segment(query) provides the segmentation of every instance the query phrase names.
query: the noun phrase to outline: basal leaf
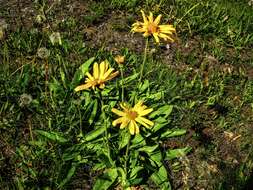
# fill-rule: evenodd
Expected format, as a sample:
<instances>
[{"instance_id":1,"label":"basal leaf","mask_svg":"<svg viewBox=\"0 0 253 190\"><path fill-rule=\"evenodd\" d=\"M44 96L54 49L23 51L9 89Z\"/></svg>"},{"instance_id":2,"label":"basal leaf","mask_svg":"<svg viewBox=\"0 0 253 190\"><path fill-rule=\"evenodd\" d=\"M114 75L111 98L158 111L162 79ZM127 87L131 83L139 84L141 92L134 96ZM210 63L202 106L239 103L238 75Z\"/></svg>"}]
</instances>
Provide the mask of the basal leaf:
<instances>
[{"instance_id":1,"label":"basal leaf","mask_svg":"<svg viewBox=\"0 0 253 190\"><path fill-rule=\"evenodd\" d=\"M171 129L173 130L168 130L161 134L161 138L168 138L178 136L184 135L186 132L186 130L184 129Z\"/></svg>"},{"instance_id":2,"label":"basal leaf","mask_svg":"<svg viewBox=\"0 0 253 190\"><path fill-rule=\"evenodd\" d=\"M147 90L149 86L149 82L150 81L146 80L139 86L139 92L142 93L146 90Z\"/></svg>"},{"instance_id":3,"label":"basal leaf","mask_svg":"<svg viewBox=\"0 0 253 190\"><path fill-rule=\"evenodd\" d=\"M171 190L171 186L168 178L166 169L162 164L158 171L154 172L151 176L151 180L160 188L158 189L165 190Z\"/></svg>"},{"instance_id":4,"label":"basal leaf","mask_svg":"<svg viewBox=\"0 0 253 190\"><path fill-rule=\"evenodd\" d=\"M135 73L135 74L129 76L124 78L125 79L123 79L119 81L119 85L123 85L124 84L125 85L131 82L132 81L134 81L139 75L139 73Z\"/></svg>"},{"instance_id":5,"label":"basal leaf","mask_svg":"<svg viewBox=\"0 0 253 190\"><path fill-rule=\"evenodd\" d=\"M105 132L106 128L105 126L102 126L98 127L99 128L93 130L87 134L85 135L84 140L86 141L90 141L95 139L99 136L103 134Z\"/></svg>"},{"instance_id":6,"label":"basal leaf","mask_svg":"<svg viewBox=\"0 0 253 190\"><path fill-rule=\"evenodd\" d=\"M131 138L131 134L127 131L129 130L122 130L121 129L120 134L119 149L121 149L125 147L125 145L126 147Z\"/></svg>"},{"instance_id":7,"label":"basal leaf","mask_svg":"<svg viewBox=\"0 0 253 190\"><path fill-rule=\"evenodd\" d=\"M149 154L150 155L150 159L156 163L158 167L159 166L162 164L162 158L163 160L162 155L160 150L157 151Z\"/></svg>"},{"instance_id":8,"label":"basal leaf","mask_svg":"<svg viewBox=\"0 0 253 190\"><path fill-rule=\"evenodd\" d=\"M95 190L106 190L110 188L113 183L114 183L118 176L118 173L116 168L112 168L112 169L105 170L105 171L102 175L97 178L94 185L92 189Z\"/></svg>"},{"instance_id":9,"label":"basal leaf","mask_svg":"<svg viewBox=\"0 0 253 190\"><path fill-rule=\"evenodd\" d=\"M145 139L140 135L142 134L137 134L139 135L134 135L136 136L132 139L131 143L132 141L132 145L129 147L133 148L142 146L146 145Z\"/></svg>"},{"instance_id":10,"label":"basal leaf","mask_svg":"<svg viewBox=\"0 0 253 190\"><path fill-rule=\"evenodd\" d=\"M76 163L72 163L72 165L70 169L68 171L67 175L61 182L59 186L59 188L62 188L71 178L75 173L77 165Z\"/></svg>"},{"instance_id":11,"label":"basal leaf","mask_svg":"<svg viewBox=\"0 0 253 190\"><path fill-rule=\"evenodd\" d=\"M191 148L189 147L184 147L186 148L182 148L170 150L167 152L166 153L165 159L169 160L180 157L185 156L189 151L190 153Z\"/></svg>"},{"instance_id":12,"label":"basal leaf","mask_svg":"<svg viewBox=\"0 0 253 190\"><path fill-rule=\"evenodd\" d=\"M138 166L134 167L131 171L130 176L130 180L132 180L136 178L137 176L138 178L138 173L145 168L142 166Z\"/></svg>"},{"instance_id":13,"label":"basal leaf","mask_svg":"<svg viewBox=\"0 0 253 190\"><path fill-rule=\"evenodd\" d=\"M140 151L146 152L147 153L151 153L155 151L158 147L158 145L153 145L155 146L144 146L138 149Z\"/></svg>"},{"instance_id":14,"label":"basal leaf","mask_svg":"<svg viewBox=\"0 0 253 190\"><path fill-rule=\"evenodd\" d=\"M37 133L49 139L60 143L64 143L68 142L68 139L67 139L59 133L57 132L49 132L41 130L35 130Z\"/></svg>"},{"instance_id":15,"label":"basal leaf","mask_svg":"<svg viewBox=\"0 0 253 190\"><path fill-rule=\"evenodd\" d=\"M157 101L163 98L164 96L164 91L161 91L154 94L151 94L146 97L147 99L151 99Z\"/></svg>"},{"instance_id":16,"label":"basal leaf","mask_svg":"<svg viewBox=\"0 0 253 190\"><path fill-rule=\"evenodd\" d=\"M161 129L165 127L166 126L168 126L169 122L170 121L168 121L162 117L157 118L159 119L159 121L155 120L154 119L155 124L153 128L152 126L152 132L156 132Z\"/></svg>"},{"instance_id":17,"label":"basal leaf","mask_svg":"<svg viewBox=\"0 0 253 190\"><path fill-rule=\"evenodd\" d=\"M171 114L173 107L172 105L165 105L159 108L155 111L150 114L150 118L154 118L154 117L163 115L164 118L166 118Z\"/></svg>"},{"instance_id":18,"label":"basal leaf","mask_svg":"<svg viewBox=\"0 0 253 190\"><path fill-rule=\"evenodd\" d=\"M71 85L74 89L76 86L83 77L84 79L84 77L86 73L87 72L88 72L90 66L93 62L96 59L93 57L89 59L86 62L81 65L75 73L72 81L71 84Z\"/></svg>"},{"instance_id":19,"label":"basal leaf","mask_svg":"<svg viewBox=\"0 0 253 190\"><path fill-rule=\"evenodd\" d=\"M96 116L98 112L98 101L96 100L94 100L94 103L91 114L89 118L88 123L91 125L93 123Z\"/></svg>"}]
</instances>

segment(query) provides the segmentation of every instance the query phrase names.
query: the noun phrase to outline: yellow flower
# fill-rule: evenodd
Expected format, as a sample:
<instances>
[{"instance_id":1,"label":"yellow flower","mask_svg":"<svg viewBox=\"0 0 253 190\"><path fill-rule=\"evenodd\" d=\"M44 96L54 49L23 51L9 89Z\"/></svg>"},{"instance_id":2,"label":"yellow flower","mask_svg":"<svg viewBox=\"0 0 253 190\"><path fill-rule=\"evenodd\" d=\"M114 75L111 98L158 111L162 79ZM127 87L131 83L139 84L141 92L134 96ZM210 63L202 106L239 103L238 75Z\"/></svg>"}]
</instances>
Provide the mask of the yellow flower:
<instances>
[{"instance_id":1,"label":"yellow flower","mask_svg":"<svg viewBox=\"0 0 253 190\"><path fill-rule=\"evenodd\" d=\"M93 68L93 77L88 71L86 74L88 78L86 78L85 82L86 83L78 86L73 90L78 91L79 91L87 89L91 87L94 89L98 86L101 90L102 89L105 87L105 82L106 82L112 79L118 75L119 73L119 71L112 73L114 70L113 68L109 68L109 62L106 60L105 60L98 65L98 63L94 63Z\"/></svg>"},{"instance_id":2,"label":"yellow flower","mask_svg":"<svg viewBox=\"0 0 253 190\"><path fill-rule=\"evenodd\" d=\"M139 134L139 127L137 123L139 123L147 128L149 128L153 126L154 124L153 122L149 120L142 116L145 116L153 111L152 107L147 109L147 106L143 105L143 101L139 101L133 108L129 107L126 103L121 103L120 106L123 110L124 111L117 110L119 109L112 108L112 112L116 114L121 117L113 121L113 126L120 124L120 129L122 129L128 126L131 135L138 134Z\"/></svg>"},{"instance_id":3,"label":"yellow flower","mask_svg":"<svg viewBox=\"0 0 253 190\"><path fill-rule=\"evenodd\" d=\"M117 55L114 59L119 65L123 65L123 64L125 60L125 56Z\"/></svg>"},{"instance_id":4,"label":"yellow flower","mask_svg":"<svg viewBox=\"0 0 253 190\"><path fill-rule=\"evenodd\" d=\"M150 15L146 17L144 12L141 10L142 15L143 19L143 23L138 21L132 25L132 32L135 33L135 32L144 33L143 35L144 37L148 37L152 35L157 43L159 43L161 38L166 41L169 41L174 42L174 40L172 36L172 34L176 32L175 28L171 25L167 24L168 25L159 25L162 15L160 15L154 20L152 11L151 13L150 11Z\"/></svg>"}]
</instances>

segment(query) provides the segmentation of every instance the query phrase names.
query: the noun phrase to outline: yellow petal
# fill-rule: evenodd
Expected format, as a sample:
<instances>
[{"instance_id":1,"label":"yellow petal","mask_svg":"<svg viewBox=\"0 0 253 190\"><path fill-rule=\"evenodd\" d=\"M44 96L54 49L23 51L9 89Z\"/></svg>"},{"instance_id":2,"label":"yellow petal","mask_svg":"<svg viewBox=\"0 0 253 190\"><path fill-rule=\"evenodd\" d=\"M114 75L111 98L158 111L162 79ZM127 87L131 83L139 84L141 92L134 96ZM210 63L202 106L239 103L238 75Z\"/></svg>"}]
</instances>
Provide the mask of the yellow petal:
<instances>
[{"instance_id":1,"label":"yellow petal","mask_svg":"<svg viewBox=\"0 0 253 190\"><path fill-rule=\"evenodd\" d=\"M155 39L156 43L159 43L160 41L157 33L154 33L153 35Z\"/></svg>"},{"instance_id":2,"label":"yellow petal","mask_svg":"<svg viewBox=\"0 0 253 190\"><path fill-rule=\"evenodd\" d=\"M154 21L154 22L157 26L160 22L162 15L159 15Z\"/></svg>"},{"instance_id":3,"label":"yellow petal","mask_svg":"<svg viewBox=\"0 0 253 190\"><path fill-rule=\"evenodd\" d=\"M125 112L129 111L128 105L126 103L122 102L121 104L120 102L120 106Z\"/></svg>"},{"instance_id":4,"label":"yellow petal","mask_svg":"<svg viewBox=\"0 0 253 190\"><path fill-rule=\"evenodd\" d=\"M93 69L93 77L96 79L100 78L99 77L99 69L97 61L95 64L94 62Z\"/></svg>"},{"instance_id":5,"label":"yellow petal","mask_svg":"<svg viewBox=\"0 0 253 190\"><path fill-rule=\"evenodd\" d=\"M105 84L104 83L100 83L99 88L101 89L105 88Z\"/></svg>"},{"instance_id":6,"label":"yellow petal","mask_svg":"<svg viewBox=\"0 0 253 190\"><path fill-rule=\"evenodd\" d=\"M131 135L134 135L136 131L137 126L138 127L136 123L136 122L131 120L129 126L129 130Z\"/></svg>"},{"instance_id":7,"label":"yellow petal","mask_svg":"<svg viewBox=\"0 0 253 190\"><path fill-rule=\"evenodd\" d=\"M145 32L143 35L145 37L151 36L150 35L150 34L146 29Z\"/></svg>"},{"instance_id":8,"label":"yellow petal","mask_svg":"<svg viewBox=\"0 0 253 190\"><path fill-rule=\"evenodd\" d=\"M112 125L115 126L118 124L122 123L124 119L124 117L121 117L117 119L112 122Z\"/></svg>"},{"instance_id":9,"label":"yellow petal","mask_svg":"<svg viewBox=\"0 0 253 190\"><path fill-rule=\"evenodd\" d=\"M100 70L99 75L99 79L101 79L106 71L105 72L106 63L104 61L100 63L99 68Z\"/></svg>"},{"instance_id":10,"label":"yellow petal","mask_svg":"<svg viewBox=\"0 0 253 190\"><path fill-rule=\"evenodd\" d=\"M141 12L143 19L144 23L147 23L148 22L144 12L142 9Z\"/></svg>"},{"instance_id":11,"label":"yellow petal","mask_svg":"<svg viewBox=\"0 0 253 190\"><path fill-rule=\"evenodd\" d=\"M160 33L159 36L160 37L164 39L165 41L169 40L173 42L174 42L174 39L169 36L165 34Z\"/></svg>"},{"instance_id":12,"label":"yellow petal","mask_svg":"<svg viewBox=\"0 0 253 190\"><path fill-rule=\"evenodd\" d=\"M94 77L88 72L87 71L86 76L88 76L89 79L93 81L94 79Z\"/></svg>"},{"instance_id":13,"label":"yellow petal","mask_svg":"<svg viewBox=\"0 0 253 190\"><path fill-rule=\"evenodd\" d=\"M176 32L176 29L172 26L174 25L159 25L160 32L171 31L172 32Z\"/></svg>"},{"instance_id":14,"label":"yellow petal","mask_svg":"<svg viewBox=\"0 0 253 190\"><path fill-rule=\"evenodd\" d=\"M112 109L111 111L117 115L121 116L125 116L127 114L117 109L113 108Z\"/></svg>"},{"instance_id":15,"label":"yellow petal","mask_svg":"<svg viewBox=\"0 0 253 190\"><path fill-rule=\"evenodd\" d=\"M134 109L137 109L142 106L143 102L144 101L140 100L135 104Z\"/></svg>"},{"instance_id":16,"label":"yellow petal","mask_svg":"<svg viewBox=\"0 0 253 190\"><path fill-rule=\"evenodd\" d=\"M154 122L151 121L145 118L140 116L141 117L137 117L135 120L146 127L149 128L149 127L154 125Z\"/></svg>"},{"instance_id":17,"label":"yellow petal","mask_svg":"<svg viewBox=\"0 0 253 190\"><path fill-rule=\"evenodd\" d=\"M149 21L149 22L153 23L153 13L151 11L148 17Z\"/></svg>"},{"instance_id":18,"label":"yellow petal","mask_svg":"<svg viewBox=\"0 0 253 190\"><path fill-rule=\"evenodd\" d=\"M113 68L109 68L106 72L101 78L101 79L105 79L111 74L114 69Z\"/></svg>"},{"instance_id":19,"label":"yellow petal","mask_svg":"<svg viewBox=\"0 0 253 190\"><path fill-rule=\"evenodd\" d=\"M139 134L140 130L139 132L139 127L135 122L136 125L135 130L135 134Z\"/></svg>"},{"instance_id":20,"label":"yellow petal","mask_svg":"<svg viewBox=\"0 0 253 190\"><path fill-rule=\"evenodd\" d=\"M93 83L89 82L91 83L88 83L81 85L78 86L73 90L77 92L83 90L90 88L92 85L93 87Z\"/></svg>"},{"instance_id":21,"label":"yellow petal","mask_svg":"<svg viewBox=\"0 0 253 190\"><path fill-rule=\"evenodd\" d=\"M118 75L119 75L119 71L117 71L113 73L104 80L107 81L108 81L114 78Z\"/></svg>"},{"instance_id":22,"label":"yellow petal","mask_svg":"<svg viewBox=\"0 0 253 190\"><path fill-rule=\"evenodd\" d=\"M144 116L152 112L153 110L153 108L149 108L149 109L144 110L140 112L138 112L139 117L140 116Z\"/></svg>"},{"instance_id":23,"label":"yellow petal","mask_svg":"<svg viewBox=\"0 0 253 190\"><path fill-rule=\"evenodd\" d=\"M125 117L124 118L124 119L120 126L120 129L122 129L126 127L130 121L130 120Z\"/></svg>"}]
</instances>

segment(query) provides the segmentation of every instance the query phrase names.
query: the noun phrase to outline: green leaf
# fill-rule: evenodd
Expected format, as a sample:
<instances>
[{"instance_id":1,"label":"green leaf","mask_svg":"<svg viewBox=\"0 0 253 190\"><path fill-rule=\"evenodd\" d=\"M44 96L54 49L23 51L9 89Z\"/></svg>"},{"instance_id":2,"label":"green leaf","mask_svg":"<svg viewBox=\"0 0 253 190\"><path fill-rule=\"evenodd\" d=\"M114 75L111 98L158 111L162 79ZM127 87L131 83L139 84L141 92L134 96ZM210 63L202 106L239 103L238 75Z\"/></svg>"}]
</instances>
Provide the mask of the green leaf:
<instances>
[{"instance_id":1,"label":"green leaf","mask_svg":"<svg viewBox=\"0 0 253 190\"><path fill-rule=\"evenodd\" d=\"M134 74L119 81L119 85L125 85L136 79L139 75L139 73L136 73Z\"/></svg>"},{"instance_id":2,"label":"green leaf","mask_svg":"<svg viewBox=\"0 0 253 190\"><path fill-rule=\"evenodd\" d=\"M74 77L71 83L72 88L75 88L76 86L85 75L88 71L90 66L93 62L96 59L93 57L89 59L79 67L77 71L75 72Z\"/></svg>"},{"instance_id":3,"label":"green leaf","mask_svg":"<svg viewBox=\"0 0 253 190\"><path fill-rule=\"evenodd\" d=\"M131 171L130 176L130 180L131 180L135 179L138 175L139 172L145 168L141 166L138 166L134 167Z\"/></svg>"},{"instance_id":4,"label":"green leaf","mask_svg":"<svg viewBox=\"0 0 253 190\"><path fill-rule=\"evenodd\" d=\"M128 185L127 182L127 175L124 170L123 168L119 167L117 168L120 181L121 185L124 187Z\"/></svg>"},{"instance_id":5,"label":"green leaf","mask_svg":"<svg viewBox=\"0 0 253 190\"><path fill-rule=\"evenodd\" d=\"M171 190L171 186L169 180L167 176L167 172L165 167L162 165L159 169L159 170L155 172L151 175L151 179L158 187L159 185L159 189L164 190Z\"/></svg>"},{"instance_id":6,"label":"green leaf","mask_svg":"<svg viewBox=\"0 0 253 190\"><path fill-rule=\"evenodd\" d=\"M94 100L94 103L92 111L90 116L88 122L90 125L93 123L96 116L98 112L98 100Z\"/></svg>"},{"instance_id":7,"label":"green leaf","mask_svg":"<svg viewBox=\"0 0 253 190\"><path fill-rule=\"evenodd\" d=\"M106 129L106 126L101 126L96 129L92 130L92 131L85 135L84 140L88 142L89 141L96 139L96 138L104 133Z\"/></svg>"},{"instance_id":8,"label":"green leaf","mask_svg":"<svg viewBox=\"0 0 253 190\"><path fill-rule=\"evenodd\" d=\"M49 88L51 92L56 93L61 90L63 90L62 85L58 82L60 81L57 81L53 76L53 82L49 83Z\"/></svg>"},{"instance_id":9,"label":"green leaf","mask_svg":"<svg viewBox=\"0 0 253 190\"><path fill-rule=\"evenodd\" d=\"M150 159L153 161L159 166L162 164L162 155L160 150L155 152L154 152L150 154L148 155L150 155Z\"/></svg>"},{"instance_id":10,"label":"green leaf","mask_svg":"<svg viewBox=\"0 0 253 190\"><path fill-rule=\"evenodd\" d=\"M134 168L137 167L137 163L138 163L140 157L139 156L139 151L137 150L133 150L135 151L131 151L130 156L130 163L129 161L130 165L130 168Z\"/></svg>"},{"instance_id":11,"label":"green leaf","mask_svg":"<svg viewBox=\"0 0 253 190\"><path fill-rule=\"evenodd\" d=\"M155 121L154 119L155 124L153 128L152 127L152 132L156 132L169 124L170 121L168 121L162 117L157 118Z\"/></svg>"},{"instance_id":12,"label":"green leaf","mask_svg":"<svg viewBox=\"0 0 253 190\"><path fill-rule=\"evenodd\" d=\"M158 145L153 145L155 146L144 146L138 149L140 151L146 152L147 153L151 153L155 151L158 147Z\"/></svg>"},{"instance_id":13,"label":"green leaf","mask_svg":"<svg viewBox=\"0 0 253 190\"><path fill-rule=\"evenodd\" d=\"M128 143L131 139L131 135L128 130L122 130L121 129L120 134L119 149L121 149L125 147L125 145L126 147Z\"/></svg>"},{"instance_id":14,"label":"green leaf","mask_svg":"<svg viewBox=\"0 0 253 190\"><path fill-rule=\"evenodd\" d=\"M151 118L155 118L154 117L163 115L164 118L166 118L171 114L173 107L172 105L165 105L161 107L155 111L151 113L149 117Z\"/></svg>"},{"instance_id":15,"label":"green leaf","mask_svg":"<svg viewBox=\"0 0 253 190\"><path fill-rule=\"evenodd\" d=\"M48 132L41 130L36 130L34 131L41 135L49 139L60 143L64 143L68 142L68 139L67 139L60 134L61 133L55 132Z\"/></svg>"},{"instance_id":16,"label":"green leaf","mask_svg":"<svg viewBox=\"0 0 253 190\"><path fill-rule=\"evenodd\" d=\"M76 163L72 163L71 167L68 172L66 177L62 180L59 186L59 188L62 188L71 178L75 173L77 165Z\"/></svg>"},{"instance_id":17,"label":"green leaf","mask_svg":"<svg viewBox=\"0 0 253 190\"><path fill-rule=\"evenodd\" d=\"M113 183L114 183L118 176L118 174L117 169L113 168L109 169L104 171L106 172L97 178L93 187L93 190L106 190L110 188Z\"/></svg>"},{"instance_id":18,"label":"green leaf","mask_svg":"<svg viewBox=\"0 0 253 190\"><path fill-rule=\"evenodd\" d=\"M164 96L164 92L166 91L161 91L154 94L151 94L146 97L147 99L151 99L157 101L163 98Z\"/></svg>"},{"instance_id":19,"label":"green leaf","mask_svg":"<svg viewBox=\"0 0 253 190\"><path fill-rule=\"evenodd\" d=\"M66 76L63 70L62 69L61 67L60 69L60 74L62 82L65 88L67 88L67 83Z\"/></svg>"},{"instance_id":20,"label":"green leaf","mask_svg":"<svg viewBox=\"0 0 253 190\"><path fill-rule=\"evenodd\" d=\"M184 147L186 148L182 148L170 150L167 152L166 153L165 159L169 160L184 156L191 151L191 148L189 147Z\"/></svg>"},{"instance_id":21,"label":"green leaf","mask_svg":"<svg viewBox=\"0 0 253 190\"><path fill-rule=\"evenodd\" d=\"M168 130L161 134L161 138L168 138L178 136L184 135L186 132L186 130L184 129L171 129L173 130Z\"/></svg>"},{"instance_id":22,"label":"green leaf","mask_svg":"<svg viewBox=\"0 0 253 190\"><path fill-rule=\"evenodd\" d=\"M141 135L142 134L139 134L135 135L136 136L132 139L131 143L132 141L132 146L131 144L130 148L141 147L145 145L146 145L146 141L145 140Z\"/></svg>"},{"instance_id":23,"label":"green leaf","mask_svg":"<svg viewBox=\"0 0 253 190\"><path fill-rule=\"evenodd\" d=\"M137 178L131 179L128 180L129 184L129 185L133 186L134 185L139 185L143 180L143 178L141 177Z\"/></svg>"},{"instance_id":24,"label":"green leaf","mask_svg":"<svg viewBox=\"0 0 253 190\"><path fill-rule=\"evenodd\" d=\"M103 162L99 162L101 163L97 163L93 165L92 169L95 171L101 170L105 168L106 168L107 165Z\"/></svg>"},{"instance_id":25,"label":"green leaf","mask_svg":"<svg viewBox=\"0 0 253 190\"><path fill-rule=\"evenodd\" d=\"M146 90L148 89L149 85L149 81L147 80L145 80L143 84L142 82L141 85L139 87L139 92L142 93Z\"/></svg>"}]
</instances>

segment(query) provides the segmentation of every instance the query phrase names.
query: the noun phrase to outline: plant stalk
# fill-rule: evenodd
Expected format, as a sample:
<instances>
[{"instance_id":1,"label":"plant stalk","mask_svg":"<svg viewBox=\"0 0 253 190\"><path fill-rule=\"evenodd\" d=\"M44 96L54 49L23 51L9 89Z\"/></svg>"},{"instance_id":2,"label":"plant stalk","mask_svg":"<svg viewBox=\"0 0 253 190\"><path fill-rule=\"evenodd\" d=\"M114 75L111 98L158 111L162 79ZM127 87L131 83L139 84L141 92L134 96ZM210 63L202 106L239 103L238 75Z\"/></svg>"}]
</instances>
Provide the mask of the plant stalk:
<instances>
[{"instance_id":1,"label":"plant stalk","mask_svg":"<svg viewBox=\"0 0 253 190\"><path fill-rule=\"evenodd\" d=\"M121 92L121 101L124 102L124 83L123 79L124 79L123 71L123 67L121 65L120 67L121 77L122 81Z\"/></svg>"},{"instance_id":2,"label":"plant stalk","mask_svg":"<svg viewBox=\"0 0 253 190\"><path fill-rule=\"evenodd\" d=\"M146 62L148 47L148 45L149 41L147 37L146 40L144 52L143 62L142 63L140 73L139 84L139 86L142 80L144 67Z\"/></svg>"},{"instance_id":3,"label":"plant stalk","mask_svg":"<svg viewBox=\"0 0 253 190\"><path fill-rule=\"evenodd\" d=\"M125 157L124 166L124 170L127 177L127 166L129 154L129 150L130 146L131 138L130 138L127 145L126 150Z\"/></svg>"},{"instance_id":4,"label":"plant stalk","mask_svg":"<svg viewBox=\"0 0 253 190\"><path fill-rule=\"evenodd\" d=\"M105 137L106 143L108 154L108 158L110 163L113 165L113 160L111 159L110 148L109 141L108 128L106 115L104 109L104 104L101 91L99 91L99 99L101 103L101 108L103 120L105 121L106 130L105 131Z\"/></svg>"}]
</instances>

